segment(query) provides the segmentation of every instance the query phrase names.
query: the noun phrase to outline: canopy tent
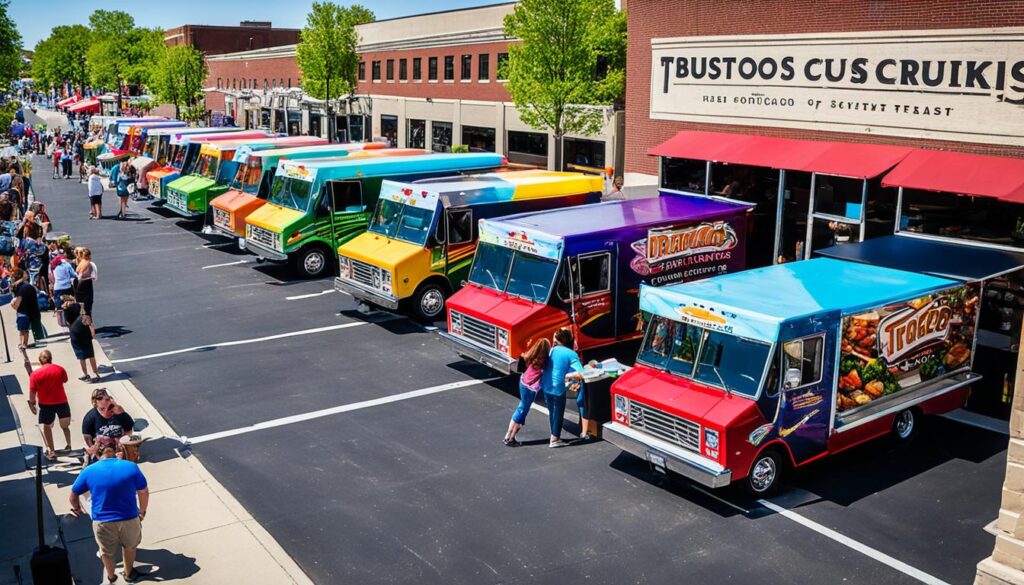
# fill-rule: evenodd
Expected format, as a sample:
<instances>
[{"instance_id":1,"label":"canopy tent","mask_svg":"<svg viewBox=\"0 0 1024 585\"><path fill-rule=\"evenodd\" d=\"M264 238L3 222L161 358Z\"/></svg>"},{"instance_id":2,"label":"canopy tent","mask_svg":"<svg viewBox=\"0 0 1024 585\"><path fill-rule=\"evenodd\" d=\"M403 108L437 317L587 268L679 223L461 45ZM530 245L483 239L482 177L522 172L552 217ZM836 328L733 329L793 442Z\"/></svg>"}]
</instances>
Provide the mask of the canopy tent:
<instances>
[{"instance_id":1,"label":"canopy tent","mask_svg":"<svg viewBox=\"0 0 1024 585\"><path fill-rule=\"evenodd\" d=\"M75 103L68 108L68 111L72 113L88 113L90 112L95 113L100 111L100 103L98 99L91 99Z\"/></svg>"},{"instance_id":2,"label":"canopy tent","mask_svg":"<svg viewBox=\"0 0 1024 585\"><path fill-rule=\"evenodd\" d=\"M81 100L81 96L77 94L64 99L57 102L57 107L60 108L73 104Z\"/></svg>"},{"instance_id":3,"label":"canopy tent","mask_svg":"<svg viewBox=\"0 0 1024 585\"><path fill-rule=\"evenodd\" d=\"M943 151L916 150L884 177L882 182L884 186L909 188L995 198L1014 203L1024 203L1024 159L977 155Z\"/></svg>"},{"instance_id":4,"label":"canopy tent","mask_svg":"<svg viewBox=\"0 0 1024 585\"><path fill-rule=\"evenodd\" d=\"M647 151L650 155L711 161L773 168L783 170L802 171L864 179L877 177L894 166L910 154L913 149L906 147L870 144L804 140L729 133L684 130L660 145Z\"/></svg>"},{"instance_id":5,"label":"canopy tent","mask_svg":"<svg viewBox=\"0 0 1024 585\"><path fill-rule=\"evenodd\" d=\"M964 281L985 280L1024 268L1024 251L1018 252L910 236L890 235L852 244L844 244L816 251L820 256L915 272Z\"/></svg>"}]
</instances>

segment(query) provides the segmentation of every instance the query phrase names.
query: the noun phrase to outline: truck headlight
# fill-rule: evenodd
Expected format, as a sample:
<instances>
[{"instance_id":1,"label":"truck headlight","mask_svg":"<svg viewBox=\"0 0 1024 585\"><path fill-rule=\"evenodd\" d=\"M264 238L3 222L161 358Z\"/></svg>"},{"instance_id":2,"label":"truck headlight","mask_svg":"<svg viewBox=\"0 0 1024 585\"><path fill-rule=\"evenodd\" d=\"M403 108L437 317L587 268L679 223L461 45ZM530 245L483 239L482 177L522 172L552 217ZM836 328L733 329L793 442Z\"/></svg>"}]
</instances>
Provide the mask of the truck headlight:
<instances>
[{"instance_id":1,"label":"truck headlight","mask_svg":"<svg viewBox=\"0 0 1024 585\"><path fill-rule=\"evenodd\" d=\"M374 288L380 288L382 281L381 272L379 268L374 267L371 272L372 274L372 284Z\"/></svg>"},{"instance_id":2,"label":"truck headlight","mask_svg":"<svg viewBox=\"0 0 1024 585\"><path fill-rule=\"evenodd\" d=\"M273 232L273 243L274 247L278 250L282 250L282 235L277 232Z\"/></svg>"},{"instance_id":3,"label":"truck headlight","mask_svg":"<svg viewBox=\"0 0 1024 585\"><path fill-rule=\"evenodd\" d=\"M710 429L705 428L704 433L704 442L706 447L708 448L717 450L719 447L719 435L718 431Z\"/></svg>"},{"instance_id":4,"label":"truck headlight","mask_svg":"<svg viewBox=\"0 0 1024 585\"><path fill-rule=\"evenodd\" d=\"M615 395L614 410L615 417L624 421L628 420L629 401L624 395Z\"/></svg>"},{"instance_id":5,"label":"truck headlight","mask_svg":"<svg viewBox=\"0 0 1024 585\"><path fill-rule=\"evenodd\" d=\"M450 312L450 321L449 332L454 335L463 335L463 329L462 314L460 313Z\"/></svg>"},{"instance_id":6,"label":"truck headlight","mask_svg":"<svg viewBox=\"0 0 1024 585\"><path fill-rule=\"evenodd\" d=\"M351 262L349 258L340 254L339 259L339 275L341 278L350 279L351 277Z\"/></svg>"},{"instance_id":7,"label":"truck headlight","mask_svg":"<svg viewBox=\"0 0 1024 585\"><path fill-rule=\"evenodd\" d=\"M392 273L387 270L381 270L381 287L382 291L390 294L392 290Z\"/></svg>"},{"instance_id":8,"label":"truck headlight","mask_svg":"<svg viewBox=\"0 0 1024 585\"><path fill-rule=\"evenodd\" d=\"M500 329L500 327L497 331L497 348L499 352L505 353L509 353L509 331L506 329Z\"/></svg>"}]
</instances>

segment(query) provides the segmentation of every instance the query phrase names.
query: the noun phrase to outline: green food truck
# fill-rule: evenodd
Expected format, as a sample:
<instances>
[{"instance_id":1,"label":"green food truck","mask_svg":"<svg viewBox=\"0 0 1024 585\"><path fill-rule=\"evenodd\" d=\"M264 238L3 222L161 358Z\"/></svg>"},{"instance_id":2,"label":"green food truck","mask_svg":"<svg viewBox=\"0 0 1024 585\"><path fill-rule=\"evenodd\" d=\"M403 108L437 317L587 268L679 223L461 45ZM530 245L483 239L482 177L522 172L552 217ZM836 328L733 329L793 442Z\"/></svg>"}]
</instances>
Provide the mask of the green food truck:
<instances>
[{"instance_id":1,"label":"green food truck","mask_svg":"<svg viewBox=\"0 0 1024 585\"><path fill-rule=\"evenodd\" d=\"M463 153L389 157L328 159L309 161L280 161L266 204L252 212L246 219L246 237L238 242L262 259L290 263L299 275L308 278L320 277L332 271L338 247L366 230L371 212L375 209L383 181L387 179L406 182L473 171L498 168L504 165L504 157L491 153Z\"/></svg>"}]
</instances>

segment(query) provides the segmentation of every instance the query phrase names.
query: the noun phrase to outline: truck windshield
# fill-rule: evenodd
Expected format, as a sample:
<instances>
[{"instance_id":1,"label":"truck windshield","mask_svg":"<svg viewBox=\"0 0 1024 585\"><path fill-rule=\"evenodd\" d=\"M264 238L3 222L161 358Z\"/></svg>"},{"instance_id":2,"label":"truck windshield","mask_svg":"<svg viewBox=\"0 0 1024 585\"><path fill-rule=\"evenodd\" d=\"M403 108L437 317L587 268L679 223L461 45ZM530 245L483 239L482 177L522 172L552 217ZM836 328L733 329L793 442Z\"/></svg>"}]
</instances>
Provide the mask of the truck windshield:
<instances>
[{"instance_id":1,"label":"truck windshield","mask_svg":"<svg viewBox=\"0 0 1024 585\"><path fill-rule=\"evenodd\" d=\"M202 154L196 167L197 170L197 174L209 179L216 179L219 157L212 154Z\"/></svg>"},{"instance_id":2,"label":"truck windshield","mask_svg":"<svg viewBox=\"0 0 1024 585\"><path fill-rule=\"evenodd\" d=\"M434 211L389 200L381 199L378 204L371 223L368 229L372 232L421 246L425 245L433 222Z\"/></svg>"},{"instance_id":3,"label":"truck windshield","mask_svg":"<svg viewBox=\"0 0 1024 585\"><path fill-rule=\"evenodd\" d=\"M756 398L770 352L770 344L719 332L706 330L700 327L654 316L648 327L646 336L638 357L638 362L751 398Z\"/></svg>"},{"instance_id":4,"label":"truck windshield","mask_svg":"<svg viewBox=\"0 0 1024 585\"><path fill-rule=\"evenodd\" d=\"M156 158L155 156L157 144L159 140L159 136L149 136L146 141L142 154L147 157L152 158Z\"/></svg>"},{"instance_id":5,"label":"truck windshield","mask_svg":"<svg viewBox=\"0 0 1024 585\"><path fill-rule=\"evenodd\" d=\"M552 260L488 243L480 242L478 246L469 280L474 283L498 291L521 297L539 303L546 303L557 271L557 262Z\"/></svg>"},{"instance_id":6,"label":"truck windshield","mask_svg":"<svg viewBox=\"0 0 1024 585\"><path fill-rule=\"evenodd\" d=\"M284 176L277 176L274 180L268 200L271 203L296 210L305 212L308 208L312 184L311 182Z\"/></svg>"},{"instance_id":7,"label":"truck windshield","mask_svg":"<svg viewBox=\"0 0 1024 585\"><path fill-rule=\"evenodd\" d=\"M258 189L260 182L262 169L259 157L250 157L249 162L245 165L240 165L236 173L228 186L229 190L239 190L249 194L257 194Z\"/></svg>"}]
</instances>

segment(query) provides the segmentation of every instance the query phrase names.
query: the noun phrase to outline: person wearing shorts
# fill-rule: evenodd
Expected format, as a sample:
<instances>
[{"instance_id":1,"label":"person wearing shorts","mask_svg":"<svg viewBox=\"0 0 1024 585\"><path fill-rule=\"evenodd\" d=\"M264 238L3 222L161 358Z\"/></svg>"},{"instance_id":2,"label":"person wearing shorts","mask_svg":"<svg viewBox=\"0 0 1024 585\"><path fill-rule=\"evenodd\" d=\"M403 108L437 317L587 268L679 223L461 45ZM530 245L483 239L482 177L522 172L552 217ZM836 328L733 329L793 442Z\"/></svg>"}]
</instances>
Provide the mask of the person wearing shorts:
<instances>
[{"instance_id":1,"label":"person wearing shorts","mask_svg":"<svg viewBox=\"0 0 1024 585\"><path fill-rule=\"evenodd\" d=\"M122 575L127 582L132 583L140 577L134 566L137 549L142 540L142 524L149 504L149 494L147 481L137 464L115 457L114 440L103 436L100 441L100 460L82 470L72 487L69 499L72 515L78 518L83 512L80 496L88 492L91 496L91 513L94 533L105 572L106 583L115 583L118 579L116 572L116 556L120 549L123 554L124 568Z\"/></svg>"},{"instance_id":2,"label":"person wearing shorts","mask_svg":"<svg viewBox=\"0 0 1024 585\"><path fill-rule=\"evenodd\" d=\"M98 166L92 166L89 171L89 178L87 182L88 186L88 192L91 208L89 219L100 219L102 215L102 204L103 186Z\"/></svg>"},{"instance_id":3,"label":"person wearing shorts","mask_svg":"<svg viewBox=\"0 0 1024 585\"><path fill-rule=\"evenodd\" d=\"M65 438L65 451L71 451L71 433L70 428L71 414L64 386L68 379L66 371L60 366L52 363L52 354L47 349L39 353L40 367L31 373L29 380L29 393L28 405L33 414L37 414L37 397L38 399L38 423L43 426L43 434L46 458L53 462L56 458L53 435L53 422L58 419Z\"/></svg>"}]
</instances>

